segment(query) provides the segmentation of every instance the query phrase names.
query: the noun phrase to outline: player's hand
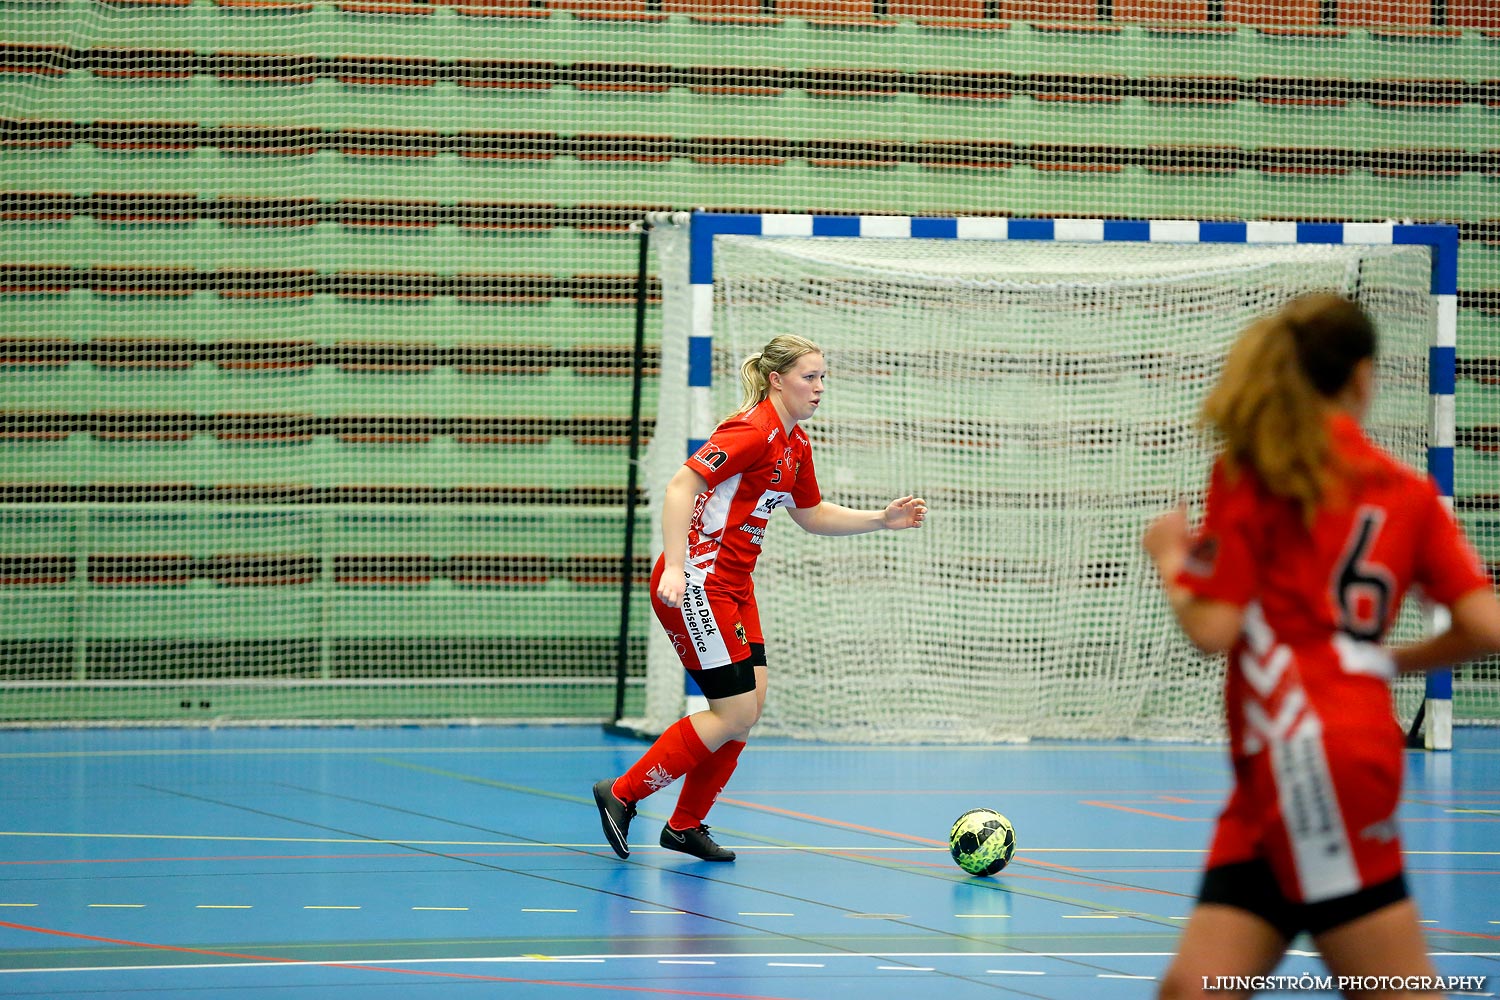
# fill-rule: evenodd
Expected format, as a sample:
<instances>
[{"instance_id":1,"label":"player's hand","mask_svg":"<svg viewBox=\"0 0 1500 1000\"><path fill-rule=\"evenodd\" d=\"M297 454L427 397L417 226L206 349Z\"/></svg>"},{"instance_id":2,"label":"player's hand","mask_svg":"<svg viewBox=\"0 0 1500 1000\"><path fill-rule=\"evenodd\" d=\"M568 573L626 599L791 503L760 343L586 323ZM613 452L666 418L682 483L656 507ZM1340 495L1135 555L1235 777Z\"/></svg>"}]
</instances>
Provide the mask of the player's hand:
<instances>
[{"instance_id":1,"label":"player's hand","mask_svg":"<svg viewBox=\"0 0 1500 1000\"><path fill-rule=\"evenodd\" d=\"M669 567L664 569L657 588L657 596L666 606L675 608L680 607L686 584L685 573L680 569L674 571Z\"/></svg>"},{"instance_id":2,"label":"player's hand","mask_svg":"<svg viewBox=\"0 0 1500 1000\"><path fill-rule=\"evenodd\" d=\"M893 530L921 527L924 522L927 511L926 501L922 498L908 495L891 502L883 512L883 520L885 528Z\"/></svg>"},{"instance_id":3,"label":"player's hand","mask_svg":"<svg viewBox=\"0 0 1500 1000\"><path fill-rule=\"evenodd\" d=\"M1180 502L1177 506L1158 516L1147 528L1142 537L1142 546L1159 565L1166 559L1184 556L1190 547L1191 539L1186 502Z\"/></svg>"}]
</instances>

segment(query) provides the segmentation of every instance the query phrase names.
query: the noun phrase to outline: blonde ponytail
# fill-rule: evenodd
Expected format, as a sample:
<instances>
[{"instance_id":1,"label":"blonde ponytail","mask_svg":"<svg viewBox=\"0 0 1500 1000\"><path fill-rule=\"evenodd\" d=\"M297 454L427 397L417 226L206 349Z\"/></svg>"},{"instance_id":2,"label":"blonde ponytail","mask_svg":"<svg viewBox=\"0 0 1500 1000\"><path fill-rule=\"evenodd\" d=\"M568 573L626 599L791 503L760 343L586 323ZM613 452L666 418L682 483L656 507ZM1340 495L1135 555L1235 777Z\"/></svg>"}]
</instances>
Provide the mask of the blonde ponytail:
<instances>
[{"instance_id":1,"label":"blonde ponytail","mask_svg":"<svg viewBox=\"0 0 1500 1000\"><path fill-rule=\"evenodd\" d=\"M1202 421L1222 438L1224 463L1232 475L1248 467L1271 493L1296 502L1309 525L1330 484L1329 444L1325 420L1326 402L1345 388L1357 363L1375 353L1374 330L1360 306L1334 294L1314 294L1293 300L1279 312L1248 326L1230 350L1219 379L1202 407Z\"/></svg>"},{"instance_id":2,"label":"blonde ponytail","mask_svg":"<svg viewBox=\"0 0 1500 1000\"><path fill-rule=\"evenodd\" d=\"M822 353L821 348L808 339L792 334L783 334L772 339L763 350L747 357L740 367L742 399L735 415L747 412L766 399L770 391L769 375L773 372L784 374L802 357L809 353Z\"/></svg>"}]
</instances>

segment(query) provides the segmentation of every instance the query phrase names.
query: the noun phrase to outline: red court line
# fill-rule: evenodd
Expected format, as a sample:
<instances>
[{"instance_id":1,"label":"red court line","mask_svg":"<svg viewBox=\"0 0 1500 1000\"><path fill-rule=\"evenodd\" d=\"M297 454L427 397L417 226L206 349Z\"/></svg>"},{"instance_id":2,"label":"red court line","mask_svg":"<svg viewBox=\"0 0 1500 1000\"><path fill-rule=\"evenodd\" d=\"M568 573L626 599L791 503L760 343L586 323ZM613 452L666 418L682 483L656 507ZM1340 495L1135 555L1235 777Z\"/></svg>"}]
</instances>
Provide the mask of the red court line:
<instances>
[{"instance_id":1,"label":"red court line","mask_svg":"<svg viewBox=\"0 0 1500 1000\"><path fill-rule=\"evenodd\" d=\"M1163 895L1182 898L1192 898L1191 894L1134 886L1103 885L1083 879L1073 879L1024 874L1013 869L1017 865L1031 865L1061 868L1066 871L1084 872L1084 869L1074 869L1016 857L1004 871L1003 875L997 873L996 878L1012 879L1080 886L1106 891L1125 892L1138 892L1153 895ZM857 852L834 852L834 856L850 858L888 864L894 859L861 854ZM899 859L899 864L906 866L937 868L951 868L946 864L915 859ZM1197 869L1181 869L1188 871Z\"/></svg>"},{"instance_id":2,"label":"red court line","mask_svg":"<svg viewBox=\"0 0 1500 1000\"><path fill-rule=\"evenodd\" d=\"M1059 863L1043 861L1030 857L1022 857L1018 855L1012 863L1022 863L1036 867L1076 873L1080 873L1087 870L1081 867L1064 865Z\"/></svg>"},{"instance_id":3,"label":"red court line","mask_svg":"<svg viewBox=\"0 0 1500 1000\"><path fill-rule=\"evenodd\" d=\"M504 983L632 992L661 995L718 998L722 1000L785 1000L789 999L734 993L708 992L609 984L597 984L491 976L385 966L345 963L330 963L235 953L118 939L0 921L0 927L72 939L111 944L133 948L243 960L247 963L270 963L391 973L405 975Z\"/></svg>"},{"instance_id":4,"label":"red court line","mask_svg":"<svg viewBox=\"0 0 1500 1000\"><path fill-rule=\"evenodd\" d=\"M736 805L754 810L787 816L819 823L918 843L931 846L948 847L947 842L895 832L801 812L721 797L717 801ZM1055 863L1027 859L1025 863L1043 867L1075 872L1081 869ZM849 852L834 852L844 856L855 856ZM901 863L909 863L904 858ZM880 859L889 862L890 858ZM1018 857L1017 862L1023 860ZM925 862L911 862L921 864Z\"/></svg>"},{"instance_id":5,"label":"red court line","mask_svg":"<svg viewBox=\"0 0 1500 1000\"><path fill-rule=\"evenodd\" d=\"M829 851L829 856L855 859L905 867L924 867L936 869L953 870L951 862L935 862L912 858L899 858L886 855L882 856L867 854L857 850L839 851ZM1047 868L1053 868L1071 872L1081 872L1085 870L1046 862L1036 861L1016 855L1010 863L1011 867L1025 865ZM1009 866L1006 871L1014 871Z\"/></svg>"},{"instance_id":6,"label":"red court line","mask_svg":"<svg viewBox=\"0 0 1500 1000\"><path fill-rule=\"evenodd\" d=\"M1157 889L1142 886L1114 885L1082 879L1073 879L1016 873L1010 877L1036 882L1042 882L1085 887L1103 892L1123 892L1167 896L1188 899L1194 898L1194 894Z\"/></svg>"},{"instance_id":7,"label":"red court line","mask_svg":"<svg viewBox=\"0 0 1500 1000\"><path fill-rule=\"evenodd\" d=\"M933 846L948 847L947 842L900 833L879 828L871 827L830 818L736 799L725 798L721 796L717 801L759 811L801 819L832 826Z\"/></svg>"},{"instance_id":8,"label":"red court line","mask_svg":"<svg viewBox=\"0 0 1500 1000\"><path fill-rule=\"evenodd\" d=\"M1476 932L1469 932L1432 927L1425 929L1427 933L1436 933L1451 934L1456 936L1473 938L1494 941L1500 941L1500 935L1489 934Z\"/></svg>"},{"instance_id":9,"label":"red court line","mask_svg":"<svg viewBox=\"0 0 1500 1000\"><path fill-rule=\"evenodd\" d=\"M1212 817L1184 817L1094 800L1082 800L1081 804L1085 805L1117 810L1171 821L1200 823L1211 821Z\"/></svg>"}]
</instances>

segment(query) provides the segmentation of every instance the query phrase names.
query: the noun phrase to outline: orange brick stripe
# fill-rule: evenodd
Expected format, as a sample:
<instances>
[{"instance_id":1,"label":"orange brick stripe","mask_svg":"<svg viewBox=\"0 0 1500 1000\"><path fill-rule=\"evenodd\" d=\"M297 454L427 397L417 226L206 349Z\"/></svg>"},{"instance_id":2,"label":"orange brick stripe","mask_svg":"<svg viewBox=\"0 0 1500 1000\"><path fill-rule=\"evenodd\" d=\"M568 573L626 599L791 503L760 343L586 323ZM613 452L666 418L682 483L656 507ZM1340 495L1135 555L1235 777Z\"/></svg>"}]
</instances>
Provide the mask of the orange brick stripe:
<instances>
[{"instance_id":1,"label":"orange brick stripe","mask_svg":"<svg viewBox=\"0 0 1500 1000\"><path fill-rule=\"evenodd\" d=\"M215 76L225 79L301 85L323 77L357 85L429 85L442 82L481 88L542 89L565 86L591 91L657 93L679 87L702 93L733 93L773 97L794 89L825 97L863 97L905 94L946 99L1030 96L1048 100L1117 101L1132 98L1169 102L1229 103L1244 100L1273 104L1337 105L1362 100L1382 106L1438 107L1474 103L1489 106L1500 100L1500 80L1426 79L1353 80L1334 78L1261 77L1250 79L1209 75L1151 75L1016 73L999 70L912 70L858 67L776 67L596 62L562 63L528 60L440 59L369 55L322 56L302 54L111 48L79 49L62 45L0 45L0 72L49 75L85 71L110 78Z\"/></svg>"},{"instance_id":2,"label":"orange brick stripe","mask_svg":"<svg viewBox=\"0 0 1500 1000\"><path fill-rule=\"evenodd\" d=\"M445 225L487 230L545 231L559 227L591 231L624 233L648 212L670 210L669 205L560 205L544 203L472 202L439 203L435 201L293 198L220 197L175 193L101 192L90 194L13 191L0 193L0 220L11 222L55 222L85 215L110 224L190 224L202 220L242 226L335 224L362 227L418 228ZM1500 244L1500 218L1457 221L1461 240ZM720 206L715 211L755 214L782 211L830 214L847 213L819 208ZM1362 220L1321 216L1316 218L1287 217L1284 221L1345 222ZM727 148L748 140L720 138L711 141ZM1153 147L1168 157L1176 147ZM951 150L962 153L970 146L957 144ZM912 214L947 214L942 210Z\"/></svg>"},{"instance_id":3,"label":"orange brick stripe","mask_svg":"<svg viewBox=\"0 0 1500 1000\"><path fill-rule=\"evenodd\" d=\"M447 224L470 229L545 231L559 226L587 230L623 232L647 212L670 208L664 205L596 205L566 206L538 203L472 202L441 203L421 200L394 200L240 197L209 197L178 193L103 192L91 194L0 191L0 221L62 221L78 215L91 216L103 223L173 225L212 220L230 226L298 226L324 223L363 227L429 227Z\"/></svg>"},{"instance_id":4,"label":"orange brick stripe","mask_svg":"<svg viewBox=\"0 0 1500 1000\"><path fill-rule=\"evenodd\" d=\"M0 438L58 438L81 433L108 440L150 441L187 439L201 434L237 441L270 441L324 437L373 442L425 441L442 435L474 443L544 443L561 439L592 443L625 443L632 423L628 417L566 417L484 416L360 415L326 416L294 413L218 414L113 411L85 413L25 412L0 410ZM654 428L654 420L641 421L641 432L648 436Z\"/></svg>"},{"instance_id":5,"label":"orange brick stripe","mask_svg":"<svg viewBox=\"0 0 1500 1000\"><path fill-rule=\"evenodd\" d=\"M115 152L187 152L206 147L241 153L301 154L330 149L351 155L430 156L449 153L467 157L544 161L560 155L603 161L663 162L682 157L705 163L753 160L779 162L796 157L824 167L886 167L903 164L931 167L1007 168L1018 164L1053 170L1081 169L1116 170L1134 166L1173 172L1254 170L1272 174L1300 173L1334 175L1360 170L1393 176L1476 173L1500 176L1500 151L1414 148L1364 150L1327 147L1245 148L1210 146L1133 146L1069 144L1015 144L978 140L910 142L821 139L743 138L739 139L591 134L568 136L547 132L494 133L298 128L201 126L195 123L24 121L0 122L0 148L62 148L81 142Z\"/></svg>"},{"instance_id":6,"label":"orange brick stripe","mask_svg":"<svg viewBox=\"0 0 1500 1000\"><path fill-rule=\"evenodd\" d=\"M306 585L322 579L324 560L319 554L221 554L203 557L169 553L127 554L90 554L82 560L67 554L0 555L0 586L58 586L72 583L81 567L90 585L104 587L183 586L202 579L224 586L269 586ZM417 554L335 555L328 562L334 582L347 586L421 586L440 578L466 587L536 586L557 578L582 586L618 585L620 574L620 558L606 555L558 557L526 554L477 554L438 556ZM632 572L637 583L649 582L652 565L647 556L634 559Z\"/></svg>"},{"instance_id":7,"label":"orange brick stripe","mask_svg":"<svg viewBox=\"0 0 1500 1000\"><path fill-rule=\"evenodd\" d=\"M285 504L292 505L355 504L491 505L624 507L626 490L618 487L592 486L554 488L539 486L474 486L430 487L418 485L384 486L355 484L325 487L302 484L211 484L207 485L160 483L120 484L0 483L0 503L164 503Z\"/></svg>"},{"instance_id":8,"label":"orange brick stripe","mask_svg":"<svg viewBox=\"0 0 1500 1000\"><path fill-rule=\"evenodd\" d=\"M77 267L43 264L0 264L0 295L63 294L75 289L86 289L100 295L141 296L157 295L178 296L204 292L234 298L292 298L322 294L359 299L424 299L442 295L468 301L510 303L541 302L562 298L595 304L631 304L635 298L638 279L630 275L444 274L425 272L345 271L322 272L310 269L263 270L255 269L207 271L173 267ZM655 278L647 284L648 301L659 301L661 284Z\"/></svg>"}]
</instances>

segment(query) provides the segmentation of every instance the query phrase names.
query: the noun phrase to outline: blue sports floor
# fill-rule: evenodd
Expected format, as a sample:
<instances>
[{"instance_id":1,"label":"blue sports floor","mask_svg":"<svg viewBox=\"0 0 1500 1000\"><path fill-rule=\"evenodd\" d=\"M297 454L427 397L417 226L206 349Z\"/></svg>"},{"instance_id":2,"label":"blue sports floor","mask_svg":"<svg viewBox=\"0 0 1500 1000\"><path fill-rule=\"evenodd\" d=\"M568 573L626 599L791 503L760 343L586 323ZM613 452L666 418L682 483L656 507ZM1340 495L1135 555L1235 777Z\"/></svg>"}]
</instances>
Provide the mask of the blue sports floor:
<instances>
[{"instance_id":1,"label":"blue sports floor","mask_svg":"<svg viewBox=\"0 0 1500 1000\"><path fill-rule=\"evenodd\" d=\"M1191 904L1203 848L1229 777L1223 746L1070 743L958 748L878 748L753 741L709 823L741 857L732 865L702 863L654 846L676 788L646 802L632 832L637 850L623 863L602 842L589 784L624 769L644 746L590 727L0 732L0 996L200 998L678 997L909 1000L1015 997L1151 998ZM1453 754L1411 753L1403 816L1410 877L1440 973L1486 977L1475 995L1500 994L1500 730L1460 730ZM946 856L946 828L961 811L983 804L1002 810L1015 822L1020 848L1013 865L992 879L967 878ZM1326 974L1315 957L1295 952L1277 972Z\"/></svg>"}]
</instances>

